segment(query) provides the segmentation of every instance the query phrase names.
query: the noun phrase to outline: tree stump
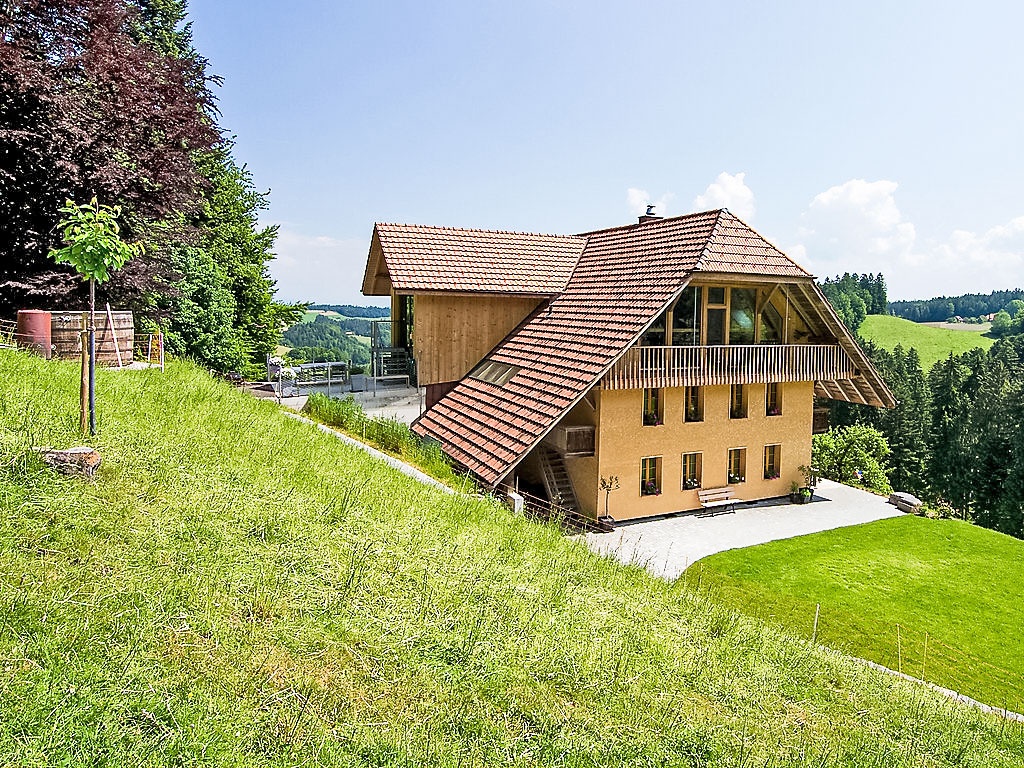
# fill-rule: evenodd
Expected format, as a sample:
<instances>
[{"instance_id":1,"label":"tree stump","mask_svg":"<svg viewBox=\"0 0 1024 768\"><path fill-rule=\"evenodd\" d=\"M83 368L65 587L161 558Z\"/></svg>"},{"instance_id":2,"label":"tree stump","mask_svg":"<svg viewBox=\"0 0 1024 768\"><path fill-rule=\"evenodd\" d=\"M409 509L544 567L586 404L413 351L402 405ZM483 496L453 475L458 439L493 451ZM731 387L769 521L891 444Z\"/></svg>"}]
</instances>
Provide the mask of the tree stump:
<instances>
[{"instance_id":1,"label":"tree stump","mask_svg":"<svg viewBox=\"0 0 1024 768\"><path fill-rule=\"evenodd\" d=\"M65 449L34 448L43 462L62 474L89 477L93 477L101 462L100 454L93 448L86 446L73 447L75 448Z\"/></svg>"}]
</instances>

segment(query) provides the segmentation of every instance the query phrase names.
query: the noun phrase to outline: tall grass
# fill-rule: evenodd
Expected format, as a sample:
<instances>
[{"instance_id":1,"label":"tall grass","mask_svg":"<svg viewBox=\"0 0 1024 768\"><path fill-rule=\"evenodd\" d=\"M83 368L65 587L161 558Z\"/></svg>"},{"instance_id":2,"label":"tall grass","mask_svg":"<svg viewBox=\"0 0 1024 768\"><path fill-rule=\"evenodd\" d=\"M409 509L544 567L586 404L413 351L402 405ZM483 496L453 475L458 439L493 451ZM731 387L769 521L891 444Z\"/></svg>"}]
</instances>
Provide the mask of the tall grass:
<instances>
[{"instance_id":1,"label":"tall grass","mask_svg":"<svg viewBox=\"0 0 1024 768\"><path fill-rule=\"evenodd\" d=\"M404 459L418 467L428 474L454 487L465 487L469 481L465 476L457 474L448 460L437 444L424 441L414 434L406 424L394 418L382 417L368 417L358 402L350 395L343 399L333 399L319 393L310 394L302 412L314 420L326 425L338 428L352 436L373 444L385 452Z\"/></svg>"},{"instance_id":2,"label":"tall grass","mask_svg":"<svg viewBox=\"0 0 1024 768\"><path fill-rule=\"evenodd\" d=\"M422 765L1019 766L1024 745L1020 729L869 670L711 603L698 592L597 557L550 526L537 525L484 499L449 495L415 482L361 452L181 363L159 371L99 373L101 433L93 442L105 458L94 482L58 476L39 466L27 449L32 444L75 445L76 376L75 367L0 351L0 724L0 765L400 766Z\"/></svg>"}]
</instances>

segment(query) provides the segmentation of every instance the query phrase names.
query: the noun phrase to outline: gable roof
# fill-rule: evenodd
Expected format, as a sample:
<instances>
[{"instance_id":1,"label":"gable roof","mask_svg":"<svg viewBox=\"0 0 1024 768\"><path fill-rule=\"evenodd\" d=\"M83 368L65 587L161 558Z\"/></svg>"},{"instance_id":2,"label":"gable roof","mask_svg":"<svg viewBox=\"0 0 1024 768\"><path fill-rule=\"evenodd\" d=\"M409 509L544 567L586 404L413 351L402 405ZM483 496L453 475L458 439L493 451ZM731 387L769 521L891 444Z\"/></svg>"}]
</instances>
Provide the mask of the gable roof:
<instances>
[{"instance_id":1,"label":"gable roof","mask_svg":"<svg viewBox=\"0 0 1024 768\"><path fill-rule=\"evenodd\" d=\"M363 295L389 295L392 289L398 292L421 291L456 291L480 293L510 293L536 295L554 295L563 289L587 241L583 237L395 224L376 223L374 229L363 285Z\"/></svg>"},{"instance_id":2,"label":"gable roof","mask_svg":"<svg viewBox=\"0 0 1024 768\"><path fill-rule=\"evenodd\" d=\"M447 454L486 483L496 485L590 389L684 289L694 275L736 274L767 275L792 282L813 284L812 276L725 209L585 233L585 246L563 291L521 323L485 359L514 366L518 371L502 386L468 376L415 421L412 428L417 435L438 441ZM857 345L841 323L839 333L845 333L850 344ZM818 327L831 326L823 317ZM879 390L889 393L879 378Z\"/></svg>"}]
</instances>

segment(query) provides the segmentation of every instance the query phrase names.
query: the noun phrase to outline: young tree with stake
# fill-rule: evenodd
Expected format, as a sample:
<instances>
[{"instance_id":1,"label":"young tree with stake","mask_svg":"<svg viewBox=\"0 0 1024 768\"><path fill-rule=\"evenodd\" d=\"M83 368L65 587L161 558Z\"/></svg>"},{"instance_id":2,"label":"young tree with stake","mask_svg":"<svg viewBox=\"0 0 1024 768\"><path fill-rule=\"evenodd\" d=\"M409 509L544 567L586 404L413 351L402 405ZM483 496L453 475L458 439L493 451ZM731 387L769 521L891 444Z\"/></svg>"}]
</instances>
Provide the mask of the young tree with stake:
<instances>
[{"instance_id":1,"label":"young tree with stake","mask_svg":"<svg viewBox=\"0 0 1024 768\"><path fill-rule=\"evenodd\" d=\"M63 217L60 223L66 247L50 252L50 256L59 264L70 264L89 284L88 371L88 426L90 434L96 434L95 389L95 284L108 281L111 272L118 270L133 257L141 254L144 249L142 243L126 243L121 238L117 219L121 212L120 207L101 205L94 196L90 203L78 205L68 200L60 210ZM85 423L85 404L83 399L83 432ZM83 380L86 375L83 357Z\"/></svg>"}]
</instances>

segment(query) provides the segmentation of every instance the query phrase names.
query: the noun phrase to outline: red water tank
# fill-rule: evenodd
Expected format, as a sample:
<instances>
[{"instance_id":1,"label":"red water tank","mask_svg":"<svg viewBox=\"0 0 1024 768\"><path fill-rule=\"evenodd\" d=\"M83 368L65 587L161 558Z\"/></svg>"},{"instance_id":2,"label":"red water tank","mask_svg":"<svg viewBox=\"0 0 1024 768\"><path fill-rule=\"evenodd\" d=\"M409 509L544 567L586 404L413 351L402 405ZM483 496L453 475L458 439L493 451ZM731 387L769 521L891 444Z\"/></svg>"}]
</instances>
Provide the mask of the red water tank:
<instances>
[{"instance_id":1,"label":"red water tank","mask_svg":"<svg viewBox=\"0 0 1024 768\"><path fill-rule=\"evenodd\" d=\"M33 350L48 360L51 356L51 312L36 310L19 310L17 317L16 339L19 346Z\"/></svg>"}]
</instances>

